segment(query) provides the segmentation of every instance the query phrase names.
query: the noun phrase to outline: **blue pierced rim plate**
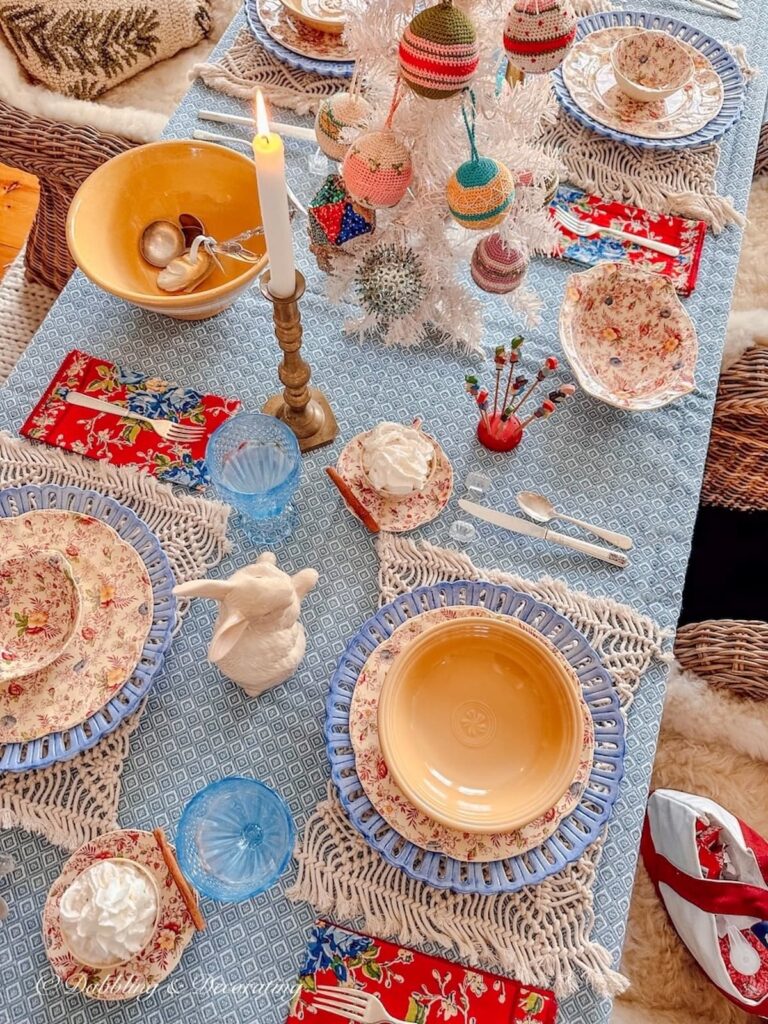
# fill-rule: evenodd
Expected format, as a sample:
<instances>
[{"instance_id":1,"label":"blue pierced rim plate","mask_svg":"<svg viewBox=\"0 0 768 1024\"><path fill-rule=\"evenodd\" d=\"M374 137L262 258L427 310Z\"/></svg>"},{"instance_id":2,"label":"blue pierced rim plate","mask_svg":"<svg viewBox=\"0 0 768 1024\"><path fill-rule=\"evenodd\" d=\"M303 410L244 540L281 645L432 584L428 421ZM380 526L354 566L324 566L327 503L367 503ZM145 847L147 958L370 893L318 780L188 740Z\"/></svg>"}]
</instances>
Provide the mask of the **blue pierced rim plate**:
<instances>
[{"instance_id":1,"label":"blue pierced rim plate","mask_svg":"<svg viewBox=\"0 0 768 1024\"><path fill-rule=\"evenodd\" d=\"M669 137L650 138L603 124L582 107L567 86L562 65L552 73L553 84L558 100L570 116L598 134L639 148L658 149L672 149L699 146L718 140L736 123L741 115L745 92L745 82L736 61L723 45L697 28L679 20L650 13L617 11L606 11L580 19L574 48L569 55L572 63L575 47L593 33L612 29L633 27L665 31L690 46L708 61L722 86L722 103L716 113L717 103L712 108L713 116L703 125L688 133Z\"/></svg>"},{"instance_id":2,"label":"blue pierced rim plate","mask_svg":"<svg viewBox=\"0 0 768 1024\"><path fill-rule=\"evenodd\" d=\"M0 490L0 518L14 517L38 510L70 511L96 519L112 528L122 540L133 547L144 563L151 584L153 601L152 620L137 664L128 679L106 704L79 725L26 742L0 744L0 771L18 772L45 767L56 762L65 761L92 747L119 726L122 721L136 709L148 692L160 668L170 643L176 620L176 604L172 591L175 581L167 558L157 538L131 510L113 499L94 491L50 484L42 486L26 486Z\"/></svg>"},{"instance_id":3,"label":"blue pierced rim plate","mask_svg":"<svg viewBox=\"0 0 768 1024\"><path fill-rule=\"evenodd\" d=\"M341 38L338 34L320 33L307 27L295 24L288 16L280 0L245 0L245 11L249 28L259 43L269 52L286 65L325 77L351 78L354 71L354 60L340 59L340 55L346 52Z\"/></svg>"},{"instance_id":4,"label":"blue pierced rim plate","mask_svg":"<svg viewBox=\"0 0 768 1024\"><path fill-rule=\"evenodd\" d=\"M624 722L617 695L609 676L583 635L551 607L509 587L483 582L462 581L421 588L400 596L373 615L350 641L333 674L327 705L325 735L334 783L351 823L384 859L413 878L437 887L460 892L487 894L513 892L544 880L578 858L601 832L617 798L623 772L624 750ZM349 725L350 706L357 680L370 655L408 619L434 609L463 605L480 607L497 614L512 615L536 629L559 649L577 674L594 724L595 750L593 765L581 801L574 811L561 820L555 832L539 846L516 856L493 862L464 862L421 848L401 837L379 814L364 791L357 772Z\"/></svg>"}]
</instances>

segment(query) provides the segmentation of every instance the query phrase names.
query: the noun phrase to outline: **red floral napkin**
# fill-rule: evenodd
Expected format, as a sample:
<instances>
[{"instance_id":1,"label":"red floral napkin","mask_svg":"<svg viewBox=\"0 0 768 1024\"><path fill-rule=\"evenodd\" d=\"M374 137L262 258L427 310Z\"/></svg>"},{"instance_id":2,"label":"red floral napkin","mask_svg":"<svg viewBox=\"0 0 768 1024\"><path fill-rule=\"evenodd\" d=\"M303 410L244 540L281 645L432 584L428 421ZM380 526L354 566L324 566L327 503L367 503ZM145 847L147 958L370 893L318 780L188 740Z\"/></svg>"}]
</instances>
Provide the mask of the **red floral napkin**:
<instances>
[{"instance_id":1,"label":"red floral napkin","mask_svg":"<svg viewBox=\"0 0 768 1024\"><path fill-rule=\"evenodd\" d=\"M619 262L628 261L645 269L667 276L682 295L690 294L696 283L707 226L704 222L691 220L672 215L658 214L633 206L587 194L571 186L560 186L550 206L550 214L553 218L556 207L573 212L577 217L637 235L643 235L679 248L680 256L672 257L605 235L597 234L589 238L575 236L556 221L562 240L560 249L557 255L591 267L600 262Z\"/></svg>"},{"instance_id":2,"label":"red floral napkin","mask_svg":"<svg viewBox=\"0 0 768 1024\"><path fill-rule=\"evenodd\" d=\"M525 986L514 980L464 967L446 960L417 952L319 920L310 937L307 955L291 1005L288 1022L310 1021L314 1024L338 1024L343 1019L313 1005L318 985L357 989L375 994L392 1017L419 1024L453 1019L476 1024L555 1024L557 1009L555 997L551 991Z\"/></svg>"},{"instance_id":3,"label":"red floral napkin","mask_svg":"<svg viewBox=\"0 0 768 1024\"><path fill-rule=\"evenodd\" d=\"M46 391L21 428L24 436L94 459L104 459L116 465L136 466L164 481L199 490L209 481L204 460L205 449L210 433L241 408L239 400L201 394L190 388L184 388L149 375L128 370L79 350L73 350L66 356ZM165 419L205 427L201 439L186 445L164 440L149 427L138 422L72 405L65 401L66 391L74 391L94 397L153 419Z\"/></svg>"}]
</instances>

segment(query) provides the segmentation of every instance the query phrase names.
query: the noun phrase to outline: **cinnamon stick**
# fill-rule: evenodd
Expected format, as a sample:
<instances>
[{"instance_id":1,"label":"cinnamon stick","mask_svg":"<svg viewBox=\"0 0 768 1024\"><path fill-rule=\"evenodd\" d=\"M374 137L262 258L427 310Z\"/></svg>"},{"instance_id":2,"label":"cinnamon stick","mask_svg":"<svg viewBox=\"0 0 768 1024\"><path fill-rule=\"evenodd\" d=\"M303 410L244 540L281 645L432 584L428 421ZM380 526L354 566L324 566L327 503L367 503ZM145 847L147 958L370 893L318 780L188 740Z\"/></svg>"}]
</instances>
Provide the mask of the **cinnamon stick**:
<instances>
[{"instance_id":1,"label":"cinnamon stick","mask_svg":"<svg viewBox=\"0 0 768 1024\"><path fill-rule=\"evenodd\" d=\"M199 931L205 930L206 924L198 905L195 893L180 870L174 851L168 842L162 828L154 828L153 834L168 869L186 906L195 927Z\"/></svg>"},{"instance_id":2,"label":"cinnamon stick","mask_svg":"<svg viewBox=\"0 0 768 1024\"><path fill-rule=\"evenodd\" d=\"M346 481L334 467L326 467L326 472L339 491L343 499L352 511L372 533L377 533L381 530L375 519L354 493Z\"/></svg>"}]
</instances>

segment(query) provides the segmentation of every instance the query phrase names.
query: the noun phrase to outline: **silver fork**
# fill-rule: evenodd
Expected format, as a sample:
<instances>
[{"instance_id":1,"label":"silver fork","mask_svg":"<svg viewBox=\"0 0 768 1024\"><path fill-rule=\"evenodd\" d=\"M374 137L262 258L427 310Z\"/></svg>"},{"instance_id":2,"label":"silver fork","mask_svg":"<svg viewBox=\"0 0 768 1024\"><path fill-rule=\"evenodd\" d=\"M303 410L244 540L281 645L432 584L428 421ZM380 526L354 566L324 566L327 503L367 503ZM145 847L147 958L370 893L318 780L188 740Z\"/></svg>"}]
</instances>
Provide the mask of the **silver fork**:
<instances>
[{"instance_id":1,"label":"silver fork","mask_svg":"<svg viewBox=\"0 0 768 1024\"><path fill-rule=\"evenodd\" d=\"M161 419L152 419L111 403L74 391L68 391L65 396L65 401L72 405L99 412L113 415L125 419L129 419L138 421L155 431L162 438L169 441L188 444L197 441L203 436L204 430L202 426L179 424L169 420Z\"/></svg>"},{"instance_id":2,"label":"silver fork","mask_svg":"<svg viewBox=\"0 0 768 1024\"><path fill-rule=\"evenodd\" d=\"M582 219L568 211L555 207L555 217L560 224L572 233L582 237L591 237L597 234L606 234L673 257L679 256L680 252L679 248L642 236L633 235L611 227L596 224Z\"/></svg>"},{"instance_id":3,"label":"silver fork","mask_svg":"<svg viewBox=\"0 0 768 1024\"><path fill-rule=\"evenodd\" d=\"M319 985L316 992L321 998L314 997L312 1004L346 1020L360 1024L406 1024L406 1022L389 1014L376 996L372 994L353 989L338 988Z\"/></svg>"}]
</instances>

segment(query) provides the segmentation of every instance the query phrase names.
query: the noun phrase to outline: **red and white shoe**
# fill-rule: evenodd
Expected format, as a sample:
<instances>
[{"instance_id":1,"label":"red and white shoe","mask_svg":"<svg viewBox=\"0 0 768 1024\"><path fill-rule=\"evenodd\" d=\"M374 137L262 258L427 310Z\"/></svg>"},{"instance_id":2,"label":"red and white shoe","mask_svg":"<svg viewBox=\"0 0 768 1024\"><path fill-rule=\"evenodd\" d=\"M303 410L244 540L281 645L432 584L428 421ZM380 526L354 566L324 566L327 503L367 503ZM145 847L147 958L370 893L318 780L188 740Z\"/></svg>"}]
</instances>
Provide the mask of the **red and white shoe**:
<instances>
[{"instance_id":1,"label":"red and white shoe","mask_svg":"<svg viewBox=\"0 0 768 1024\"><path fill-rule=\"evenodd\" d=\"M762 1016L768 1015L768 843L735 816L710 799L672 790L656 790L649 799L641 847L644 863L671 920L681 938L706 975L721 992L747 1013Z\"/></svg>"}]
</instances>

